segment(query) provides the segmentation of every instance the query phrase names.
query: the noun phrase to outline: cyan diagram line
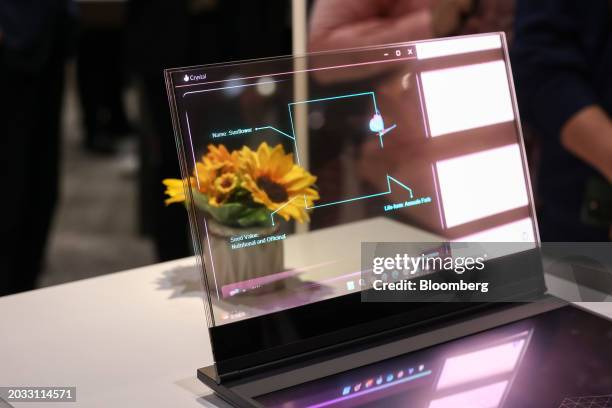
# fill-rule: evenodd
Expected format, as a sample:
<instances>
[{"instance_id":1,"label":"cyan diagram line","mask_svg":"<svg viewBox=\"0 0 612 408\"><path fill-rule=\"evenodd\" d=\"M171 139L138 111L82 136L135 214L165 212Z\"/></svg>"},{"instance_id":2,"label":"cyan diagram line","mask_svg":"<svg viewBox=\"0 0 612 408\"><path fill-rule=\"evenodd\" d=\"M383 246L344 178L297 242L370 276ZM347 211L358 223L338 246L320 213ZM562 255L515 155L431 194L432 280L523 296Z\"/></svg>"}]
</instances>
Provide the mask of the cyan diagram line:
<instances>
[{"instance_id":1,"label":"cyan diagram line","mask_svg":"<svg viewBox=\"0 0 612 408\"><path fill-rule=\"evenodd\" d=\"M390 127L378 133L379 137L381 148L385 148L384 147L383 137L388 133L398 127L397 126L396 124L395 124Z\"/></svg>"},{"instance_id":2,"label":"cyan diagram line","mask_svg":"<svg viewBox=\"0 0 612 408\"><path fill-rule=\"evenodd\" d=\"M414 197L413 190L409 187L396 179L392 177L387 174L387 178L388 190L385 192L368 195L324 204L308 207L306 197L306 195L303 196L305 208L308 210L342 204L370 198L388 195L392 193L391 181L395 183L404 189L409 192L410 197L411 201ZM272 226L275 226L274 219L274 215L292 202L299 197L294 197L294 198L272 212L270 216L271 218Z\"/></svg>"},{"instance_id":3,"label":"cyan diagram line","mask_svg":"<svg viewBox=\"0 0 612 408\"><path fill-rule=\"evenodd\" d=\"M410 199L414 198L413 190L412 189L396 179L388 175L387 176L388 191L379 193L338 201L314 206L310 207L306 206L306 209L313 209L325 207L340 204L347 203L359 200L365 199L387 195L392 193L391 185L391 181L397 184L401 187L408 191L410 195ZM304 198L306 200L305 195Z\"/></svg>"},{"instance_id":4,"label":"cyan diagram line","mask_svg":"<svg viewBox=\"0 0 612 408\"><path fill-rule=\"evenodd\" d=\"M294 197L294 198L290 200L274 211L270 214L270 215L272 226L275 226L274 217L274 215L295 200L299 198L300 197ZM304 200L306 200L306 196L304 194Z\"/></svg>"},{"instance_id":5,"label":"cyan diagram line","mask_svg":"<svg viewBox=\"0 0 612 408\"><path fill-rule=\"evenodd\" d=\"M296 139L292 136L274 127L270 126L266 126L262 127L258 127L253 130L258 131L268 129L274 130L282 135L287 137L293 140L295 140Z\"/></svg>"},{"instance_id":6,"label":"cyan diagram line","mask_svg":"<svg viewBox=\"0 0 612 408\"><path fill-rule=\"evenodd\" d=\"M379 111L375 93L373 92L363 92L345 95L294 102L288 104L288 110L291 127L291 135L272 126L267 126L257 127L253 130L258 131L269 129L274 131L292 140L293 140L296 159L297 164L301 166L298 147L296 138L292 107L296 105L336 100L368 95L372 97L375 115L380 119L382 124L375 133L378 135L381 147L384 148L384 144L383 137L398 127L395 124L385 129L382 121L382 117ZM347 203L387 195L392 193L391 182L398 185L410 193L410 199L414 198L413 190L403 183L387 174L387 180L388 190L384 192L328 203L308 207L306 197L306 195L303 196L305 209L314 209ZM274 215L297 198L295 197L270 214L272 226L275 226Z\"/></svg>"},{"instance_id":7,"label":"cyan diagram line","mask_svg":"<svg viewBox=\"0 0 612 408\"><path fill-rule=\"evenodd\" d=\"M371 92L364 92L338 96L301 101L290 103L289 102L289 106L308 103L313 103L333 100L350 98L360 96L371 95L374 103L375 113L379 112L377 104L376 97L374 92L370 91Z\"/></svg>"},{"instance_id":8,"label":"cyan diagram line","mask_svg":"<svg viewBox=\"0 0 612 408\"><path fill-rule=\"evenodd\" d=\"M292 106L301 104L321 102L368 95L372 97L375 115L381 117L377 102L375 93L371 91L367 92L364 92L338 96L323 98L294 102L288 104L288 110L291 126L292 136L272 126L268 126L258 127L253 130L258 131L268 129L273 130L280 134L293 140L294 142L294 149L296 153L296 160L298 165L301 165L301 163L298 151L295 133L295 128L293 118ZM378 134L381 148L384 148L383 138L386 134L395 129L398 126L394 124L390 127L386 129L382 128L379 132L374 132Z\"/></svg>"},{"instance_id":9,"label":"cyan diagram line","mask_svg":"<svg viewBox=\"0 0 612 408\"><path fill-rule=\"evenodd\" d=\"M297 102L289 103L289 113L292 126L292 130L294 135L294 141L295 139L295 132L293 128L293 124L292 111L291 106L296 105L310 103L323 102L328 101L368 95L372 97L372 99L374 106L374 110L375 116L382 118L378 106L375 93L371 91L369 92L364 92L345 95L323 98L301 101ZM390 127L385 129L383 125L377 133L379 137L381 148L384 148L383 138L386 134L395 129L398 126L395 124ZM298 164L300 164L299 161L299 156L298 159ZM296 152L297 150L297 144L296 146Z\"/></svg>"}]
</instances>

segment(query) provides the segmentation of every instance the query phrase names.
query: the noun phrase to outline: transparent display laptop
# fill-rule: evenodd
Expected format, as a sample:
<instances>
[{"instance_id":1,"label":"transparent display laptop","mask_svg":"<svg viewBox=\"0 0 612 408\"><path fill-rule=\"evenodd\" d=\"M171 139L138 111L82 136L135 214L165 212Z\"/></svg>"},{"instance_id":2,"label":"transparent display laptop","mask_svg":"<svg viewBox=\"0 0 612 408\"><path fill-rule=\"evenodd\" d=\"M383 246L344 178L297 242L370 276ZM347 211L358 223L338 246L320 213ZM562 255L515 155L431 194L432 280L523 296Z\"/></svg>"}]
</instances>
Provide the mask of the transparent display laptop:
<instances>
[{"instance_id":1,"label":"transparent display laptop","mask_svg":"<svg viewBox=\"0 0 612 408\"><path fill-rule=\"evenodd\" d=\"M572 342L547 344L545 339L565 330L611 330L610 323L545 295L547 289L536 252L540 247L528 169L505 38L501 33L489 34L167 70L165 74L183 179L166 182L171 200L184 203L190 217L192 236L205 290L205 312L215 364L198 370L198 378L233 405L267 407L358 407L560 406L564 398L605 394L604 386L579 386L559 373L571 366L592 376L610 378L611 354L599 355L602 365L588 370L572 355L566 363L545 352L566 353L574 346L583 347L582 362L595 357L602 346L610 349L611 338L586 335ZM499 289L494 300L480 297L387 298L367 297L373 292L363 252L382 243L400 243L419 257L437 256L442 251L471 251L479 243L508 243L487 261L486 277ZM555 384L564 384L564 392L546 391L528 400L528 395ZM423 278L419 274L401 276L401 270L384 281ZM436 277L442 272L433 269L425 275Z\"/></svg>"}]
</instances>

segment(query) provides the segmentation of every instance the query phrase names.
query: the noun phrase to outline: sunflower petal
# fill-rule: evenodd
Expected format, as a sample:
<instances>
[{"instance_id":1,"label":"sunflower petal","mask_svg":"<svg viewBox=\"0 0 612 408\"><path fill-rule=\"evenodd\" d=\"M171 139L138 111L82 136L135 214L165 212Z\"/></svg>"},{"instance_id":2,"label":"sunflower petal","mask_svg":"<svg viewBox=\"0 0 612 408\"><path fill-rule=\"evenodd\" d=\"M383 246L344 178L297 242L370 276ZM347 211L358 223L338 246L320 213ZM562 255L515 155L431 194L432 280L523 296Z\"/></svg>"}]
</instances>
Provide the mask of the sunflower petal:
<instances>
[{"instance_id":1,"label":"sunflower petal","mask_svg":"<svg viewBox=\"0 0 612 408\"><path fill-rule=\"evenodd\" d=\"M278 216L286 220L294 219L299 222L304 222L310 220L306 206L312 206L315 200L319 199L318 192L311 187L316 181L316 177L298 165L294 163L293 153L286 153L282 144L278 144L272 148L265 141L254 151L244 146L240 152L241 187L250 192L254 202L262 205L270 211L276 212ZM282 188L287 196L282 202L273 202L269 195L271 185L276 185L276 188ZM266 179L264 184L262 177Z\"/></svg>"}]
</instances>

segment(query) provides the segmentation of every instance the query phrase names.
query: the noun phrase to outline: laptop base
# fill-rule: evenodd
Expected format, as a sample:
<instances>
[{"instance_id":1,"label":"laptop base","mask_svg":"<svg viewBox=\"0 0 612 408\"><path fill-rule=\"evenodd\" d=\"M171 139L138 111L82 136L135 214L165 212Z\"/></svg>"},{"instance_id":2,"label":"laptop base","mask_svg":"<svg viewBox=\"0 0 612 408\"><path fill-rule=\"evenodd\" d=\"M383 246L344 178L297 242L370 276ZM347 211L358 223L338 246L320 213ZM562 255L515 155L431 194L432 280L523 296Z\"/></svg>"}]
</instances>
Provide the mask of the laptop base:
<instances>
[{"instance_id":1,"label":"laptop base","mask_svg":"<svg viewBox=\"0 0 612 408\"><path fill-rule=\"evenodd\" d=\"M329 354L322 351L316 358L278 368L260 371L258 374L231 381L221 381L217 375L215 365L198 369L197 374L199 380L209 387L220 397L235 407L264 407L255 398L309 382L410 353L475 334L485 332L501 326L559 309L568 304L555 298L548 297L536 302L520 304L494 304L494 309L472 314L468 317L436 324L426 328L416 335L390 339L383 344L368 345Z\"/></svg>"}]
</instances>

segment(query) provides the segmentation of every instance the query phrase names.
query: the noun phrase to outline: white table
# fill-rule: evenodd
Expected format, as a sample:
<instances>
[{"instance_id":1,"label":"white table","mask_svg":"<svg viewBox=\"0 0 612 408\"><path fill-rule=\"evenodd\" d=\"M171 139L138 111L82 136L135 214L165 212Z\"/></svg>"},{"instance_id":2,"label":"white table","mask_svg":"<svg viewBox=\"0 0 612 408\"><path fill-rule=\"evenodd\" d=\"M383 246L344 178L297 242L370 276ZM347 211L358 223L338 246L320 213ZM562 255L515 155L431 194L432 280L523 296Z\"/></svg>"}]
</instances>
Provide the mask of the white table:
<instances>
[{"instance_id":1,"label":"white table","mask_svg":"<svg viewBox=\"0 0 612 408\"><path fill-rule=\"evenodd\" d=\"M200 295L193 289L199 287L199 278L193 258L171 262L0 298L0 321L3 325L0 340L0 386L77 386L77 403L64 405L79 407L183 407L215 406L202 398L211 392L194 377L196 368L213 363ZM36 407L49 405L40 403L18 403L17 407ZM182 284L178 280L187 285L187 293L181 293Z\"/></svg>"},{"instance_id":2,"label":"white table","mask_svg":"<svg viewBox=\"0 0 612 408\"><path fill-rule=\"evenodd\" d=\"M196 368L213 363L205 320L203 303L199 292L200 280L193 257L6 297L0 299L0 386L77 386L77 403L56 404L51 407L176 407L226 406L195 378ZM599 313L612 317L612 303L582 305ZM49 407L48 403L18 403L15 407Z\"/></svg>"},{"instance_id":3,"label":"white table","mask_svg":"<svg viewBox=\"0 0 612 408\"><path fill-rule=\"evenodd\" d=\"M196 369L213 363L204 311L199 272L194 257L0 298L0 386L77 386L77 404L64 404L71 407L170 407L227 406L222 401L210 394L210 390L196 379ZM393 238L416 242L428 242L437 238L423 231L383 218L378 218L319 231L312 234L291 236L286 241L288 262L302 264L305 251L296 250L312 243L312 235L322 242L342 242L345 251L360 251L355 241L358 237ZM18 403L16 407L40 407L49 405L42 403ZM372 230L384 235L377 237Z\"/></svg>"}]
</instances>

